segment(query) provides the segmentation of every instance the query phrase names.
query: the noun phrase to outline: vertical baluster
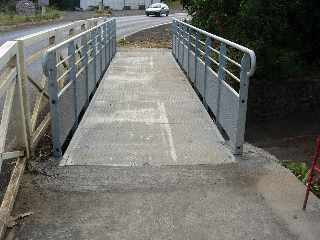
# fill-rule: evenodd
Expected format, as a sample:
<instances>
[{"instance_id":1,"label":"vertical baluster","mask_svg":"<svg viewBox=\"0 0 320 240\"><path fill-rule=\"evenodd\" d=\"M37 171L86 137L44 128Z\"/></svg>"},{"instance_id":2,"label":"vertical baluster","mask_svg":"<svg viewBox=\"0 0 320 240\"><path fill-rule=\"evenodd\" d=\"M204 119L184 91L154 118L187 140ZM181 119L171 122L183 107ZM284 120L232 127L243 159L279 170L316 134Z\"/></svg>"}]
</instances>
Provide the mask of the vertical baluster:
<instances>
[{"instance_id":1,"label":"vertical baluster","mask_svg":"<svg viewBox=\"0 0 320 240\"><path fill-rule=\"evenodd\" d=\"M100 81L101 77L103 71L103 67L102 60L103 60L102 53L103 46L102 41L102 29L100 26L98 29L98 44L99 54L100 64L99 71L100 69L98 78Z\"/></svg>"},{"instance_id":2,"label":"vertical baluster","mask_svg":"<svg viewBox=\"0 0 320 240\"><path fill-rule=\"evenodd\" d=\"M110 64L112 57L112 51L111 36L111 24L112 23L108 22L108 27L107 25L108 31L108 39L109 55L109 61L108 59L109 64Z\"/></svg>"},{"instance_id":3,"label":"vertical baluster","mask_svg":"<svg viewBox=\"0 0 320 240\"><path fill-rule=\"evenodd\" d=\"M184 51L185 37L185 28L183 24L182 27L182 57L181 61L182 59L181 64L183 70L184 68Z\"/></svg>"},{"instance_id":4,"label":"vertical baluster","mask_svg":"<svg viewBox=\"0 0 320 240\"><path fill-rule=\"evenodd\" d=\"M97 60L96 62L97 58L97 53L96 36L96 30L93 30L91 33L92 46L93 52L92 50L93 54L93 66L94 80L96 84L97 82Z\"/></svg>"},{"instance_id":5,"label":"vertical baluster","mask_svg":"<svg viewBox=\"0 0 320 240\"><path fill-rule=\"evenodd\" d=\"M85 79L86 97L86 104L90 103L89 102L90 93L89 90L89 72L88 65L89 67L88 58L88 36L86 33L82 38L81 40L83 48L83 64L85 67Z\"/></svg>"},{"instance_id":6,"label":"vertical baluster","mask_svg":"<svg viewBox=\"0 0 320 240\"><path fill-rule=\"evenodd\" d=\"M190 80L190 59L191 43L191 29L188 27L187 26L188 32L188 68L187 73Z\"/></svg>"},{"instance_id":7,"label":"vertical baluster","mask_svg":"<svg viewBox=\"0 0 320 240\"><path fill-rule=\"evenodd\" d=\"M106 33L107 29L106 24L107 23L103 24L103 33L104 39L103 37L104 53L104 67L103 65L104 72L106 70L107 66L107 31Z\"/></svg>"},{"instance_id":8,"label":"vertical baluster","mask_svg":"<svg viewBox=\"0 0 320 240\"><path fill-rule=\"evenodd\" d=\"M57 66L56 68L57 63L56 52L49 52L45 61L45 65L48 69L47 75L48 79L48 89L50 97L50 107L52 115L51 114L52 118L51 128L53 140L53 156L56 158L60 158L62 155L61 144L60 137L61 139L60 124L60 116L59 95L58 97L59 91L57 79Z\"/></svg>"},{"instance_id":9,"label":"vertical baluster","mask_svg":"<svg viewBox=\"0 0 320 240\"><path fill-rule=\"evenodd\" d=\"M75 42L73 41L71 41L68 46L69 65L69 81L72 82L73 96L74 104L74 108L75 126L79 125L78 124L78 104L77 81L76 76L75 51Z\"/></svg>"},{"instance_id":10,"label":"vertical baluster","mask_svg":"<svg viewBox=\"0 0 320 240\"><path fill-rule=\"evenodd\" d=\"M218 88L217 105L217 111L216 118L218 123L220 116L220 110L221 92L221 86L225 79L225 73L224 69L226 61L224 56L225 56L227 51L225 43L221 43L220 46L219 61L218 78Z\"/></svg>"},{"instance_id":11,"label":"vertical baluster","mask_svg":"<svg viewBox=\"0 0 320 240\"><path fill-rule=\"evenodd\" d=\"M116 37L116 30L117 26L115 18L114 21L114 27L113 31L114 37L114 55L115 55L117 50Z\"/></svg>"},{"instance_id":12,"label":"vertical baluster","mask_svg":"<svg viewBox=\"0 0 320 240\"><path fill-rule=\"evenodd\" d=\"M197 90L197 71L198 65L199 49L199 33L197 30L195 33L195 71L194 75L195 73L194 80L194 85L196 88Z\"/></svg>"},{"instance_id":13,"label":"vertical baluster","mask_svg":"<svg viewBox=\"0 0 320 240\"><path fill-rule=\"evenodd\" d=\"M203 99L204 105L208 111L208 105L206 100L207 98L207 92L208 80L207 76L208 72L208 68L210 68L210 58L209 60L211 50L210 49L211 45L212 47L212 42L211 37L209 37L207 36L205 44L205 64L204 87L204 94Z\"/></svg>"},{"instance_id":14,"label":"vertical baluster","mask_svg":"<svg viewBox=\"0 0 320 240\"><path fill-rule=\"evenodd\" d=\"M172 36L171 42L172 48L172 53L175 57L175 51L174 46L175 46L174 42L175 34L175 21L174 19L171 26Z\"/></svg>"}]
</instances>

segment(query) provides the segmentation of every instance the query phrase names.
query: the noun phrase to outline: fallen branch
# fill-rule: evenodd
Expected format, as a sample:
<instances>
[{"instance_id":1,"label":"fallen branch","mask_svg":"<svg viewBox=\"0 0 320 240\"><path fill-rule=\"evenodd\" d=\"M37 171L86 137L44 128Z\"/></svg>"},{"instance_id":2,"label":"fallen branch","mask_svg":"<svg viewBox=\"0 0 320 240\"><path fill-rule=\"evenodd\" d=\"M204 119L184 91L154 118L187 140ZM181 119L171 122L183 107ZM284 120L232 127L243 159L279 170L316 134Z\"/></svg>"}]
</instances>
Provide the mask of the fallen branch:
<instances>
[{"instance_id":1,"label":"fallen branch","mask_svg":"<svg viewBox=\"0 0 320 240\"><path fill-rule=\"evenodd\" d=\"M22 158L18 158L15 167L13 171L5 194L0 208L0 240L4 237L7 226L11 219L11 213L15 200L19 187L25 168L26 164L26 158L24 157Z\"/></svg>"}]
</instances>

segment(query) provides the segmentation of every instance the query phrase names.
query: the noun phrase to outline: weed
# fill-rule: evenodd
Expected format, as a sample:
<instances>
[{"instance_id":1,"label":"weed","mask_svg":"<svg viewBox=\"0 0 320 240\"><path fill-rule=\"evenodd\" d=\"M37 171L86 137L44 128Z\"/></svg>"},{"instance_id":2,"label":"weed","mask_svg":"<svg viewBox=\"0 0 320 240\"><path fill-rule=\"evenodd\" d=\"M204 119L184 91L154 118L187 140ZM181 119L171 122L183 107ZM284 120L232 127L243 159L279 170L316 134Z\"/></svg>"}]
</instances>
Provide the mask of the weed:
<instances>
[{"instance_id":1,"label":"weed","mask_svg":"<svg viewBox=\"0 0 320 240\"><path fill-rule=\"evenodd\" d=\"M300 162L284 162L283 165L287 168L301 181L306 185L308 178L309 168L306 163ZM319 179L316 178L313 182L311 188L312 192L319 197L320 197L320 188Z\"/></svg>"},{"instance_id":2,"label":"weed","mask_svg":"<svg viewBox=\"0 0 320 240\"><path fill-rule=\"evenodd\" d=\"M0 26L3 26L14 25L29 22L38 22L46 20L51 20L59 18L61 15L61 11L59 11L53 8L48 8L46 14L44 15L40 15L42 14L38 12L34 15L29 16L17 15L16 13L12 12L6 12L0 13Z\"/></svg>"}]
</instances>

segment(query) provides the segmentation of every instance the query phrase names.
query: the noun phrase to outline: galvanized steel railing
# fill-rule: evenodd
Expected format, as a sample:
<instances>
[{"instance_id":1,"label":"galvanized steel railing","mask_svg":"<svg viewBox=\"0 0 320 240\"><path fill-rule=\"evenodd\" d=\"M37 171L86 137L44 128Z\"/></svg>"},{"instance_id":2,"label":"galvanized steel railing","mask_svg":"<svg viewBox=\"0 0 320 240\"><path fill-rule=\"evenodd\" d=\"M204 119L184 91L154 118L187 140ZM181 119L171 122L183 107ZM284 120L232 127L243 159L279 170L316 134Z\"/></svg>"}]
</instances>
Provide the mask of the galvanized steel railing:
<instances>
[{"instance_id":1,"label":"galvanized steel railing","mask_svg":"<svg viewBox=\"0 0 320 240\"><path fill-rule=\"evenodd\" d=\"M172 49L173 54L182 68L188 76L194 87L202 99L206 108L214 114L216 122L225 131L229 138L235 154L242 154L244 140L249 82L250 77L255 73L256 57L254 51L235 43L202 30L173 18L172 32L173 30Z\"/></svg>"},{"instance_id":2,"label":"galvanized steel railing","mask_svg":"<svg viewBox=\"0 0 320 240\"><path fill-rule=\"evenodd\" d=\"M64 144L77 127L80 115L84 112L98 84L116 52L116 21L113 19L102 23L63 42L47 50L44 60L44 72L48 79L48 91L50 99L50 105L52 120L53 153L56 158L62 157L62 148Z\"/></svg>"}]
</instances>

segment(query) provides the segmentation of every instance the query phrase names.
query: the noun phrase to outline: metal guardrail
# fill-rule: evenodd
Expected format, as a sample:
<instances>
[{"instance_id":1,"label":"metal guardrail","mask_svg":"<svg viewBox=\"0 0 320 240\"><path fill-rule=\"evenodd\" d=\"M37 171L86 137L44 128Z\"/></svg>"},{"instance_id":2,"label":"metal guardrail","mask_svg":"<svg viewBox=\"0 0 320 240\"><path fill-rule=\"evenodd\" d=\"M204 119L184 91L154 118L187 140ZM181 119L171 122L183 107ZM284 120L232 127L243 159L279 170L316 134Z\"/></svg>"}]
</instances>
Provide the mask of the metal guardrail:
<instances>
[{"instance_id":1,"label":"metal guardrail","mask_svg":"<svg viewBox=\"0 0 320 240\"><path fill-rule=\"evenodd\" d=\"M52 120L53 154L56 158L62 157L62 149L68 138L75 130L78 125L79 118L86 108L102 77L109 65L116 52L116 21L114 19L104 22L65 41L47 50L43 66L44 72L48 79L48 90Z\"/></svg>"},{"instance_id":2,"label":"metal guardrail","mask_svg":"<svg viewBox=\"0 0 320 240\"><path fill-rule=\"evenodd\" d=\"M172 33L173 31L172 48L173 54L181 67L186 73L194 87L202 99L206 108L214 114L217 124L225 131L228 136L235 154L242 154L243 150L246 120L247 104L249 81L250 77L254 74L256 65L256 57L254 51L235 43L202 30L179 20L173 18Z\"/></svg>"},{"instance_id":3,"label":"metal guardrail","mask_svg":"<svg viewBox=\"0 0 320 240\"><path fill-rule=\"evenodd\" d=\"M102 17L100 18L95 18L77 21L61 26L49 29L29 35L16 39L19 53L19 60L21 68L19 74L23 82L26 93L26 118L30 141L30 149L34 149L45 132L51 121L51 116L48 110L49 101L48 90L48 83L46 78L42 71L42 59L47 49L64 41L105 21L107 19ZM62 61L64 56L60 56Z\"/></svg>"}]
</instances>

